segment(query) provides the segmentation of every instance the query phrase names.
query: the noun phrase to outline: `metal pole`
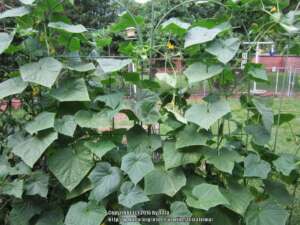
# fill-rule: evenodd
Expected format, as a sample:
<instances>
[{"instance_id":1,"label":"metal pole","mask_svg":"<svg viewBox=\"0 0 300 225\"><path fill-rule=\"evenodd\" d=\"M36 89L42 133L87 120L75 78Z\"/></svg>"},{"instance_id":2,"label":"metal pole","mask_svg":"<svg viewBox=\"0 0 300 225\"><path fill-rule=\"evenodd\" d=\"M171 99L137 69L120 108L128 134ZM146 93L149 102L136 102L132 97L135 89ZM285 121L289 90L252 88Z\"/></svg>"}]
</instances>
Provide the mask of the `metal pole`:
<instances>
[{"instance_id":1,"label":"metal pole","mask_svg":"<svg viewBox=\"0 0 300 225\"><path fill-rule=\"evenodd\" d=\"M278 93L278 89L279 75L279 69L277 69L276 80L275 94L276 96Z\"/></svg>"},{"instance_id":2,"label":"metal pole","mask_svg":"<svg viewBox=\"0 0 300 225\"><path fill-rule=\"evenodd\" d=\"M258 65L259 61L259 55L260 47L259 43L257 43L256 48L255 63L257 63ZM255 94L257 91L257 85L255 81L254 80L253 87L253 93Z\"/></svg>"}]
</instances>

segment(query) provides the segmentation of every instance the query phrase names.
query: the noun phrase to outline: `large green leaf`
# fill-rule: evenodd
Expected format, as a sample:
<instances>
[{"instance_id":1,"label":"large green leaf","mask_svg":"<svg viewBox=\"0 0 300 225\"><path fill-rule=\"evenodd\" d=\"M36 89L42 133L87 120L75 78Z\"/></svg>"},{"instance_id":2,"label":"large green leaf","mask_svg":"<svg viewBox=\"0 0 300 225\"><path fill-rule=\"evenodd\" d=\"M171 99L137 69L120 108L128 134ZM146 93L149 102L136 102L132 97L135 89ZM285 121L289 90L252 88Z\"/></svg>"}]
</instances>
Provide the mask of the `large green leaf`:
<instances>
[{"instance_id":1,"label":"large green leaf","mask_svg":"<svg viewBox=\"0 0 300 225\"><path fill-rule=\"evenodd\" d=\"M246 213L245 218L246 225L254 225L252 224L259 225L286 225L287 220L289 215L287 211L272 200L267 200L262 202L256 203L252 203L248 209Z\"/></svg>"},{"instance_id":2,"label":"large green leaf","mask_svg":"<svg viewBox=\"0 0 300 225\"><path fill-rule=\"evenodd\" d=\"M161 147L162 145L161 137L158 135L148 135L144 129L140 126L136 125L128 131L127 134L128 147L129 151L142 152L152 153L154 151Z\"/></svg>"},{"instance_id":3,"label":"large green leaf","mask_svg":"<svg viewBox=\"0 0 300 225\"><path fill-rule=\"evenodd\" d=\"M116 72L122 69L126 66L132 63L132 60L130 59L121 59L103 58L99 58L101 59L97 59L98 65L99 63L98 72L101 74L105 74L109 73Z\"/></svg>"},{"instance_id":4,"label":"large green leaf","mask_svg":"<svg viewBox=\"0 0 300 225\"><path fill-rule=\"evenodd\" d=\"M218 170L231 174L234 167L235 163L239 163L243 161L244 157L242 156L237 152L233 150L230 150L226 148L221 148L219 151L211 149L204 152L204 156L208 163L214 165Z\"/></svg>"},{"instance_id":5,"label":"large green leaf","mask_svg":"<svg viewBox=\"0 0 300 225\"><path fill-rule=\"evenodd\" d=\"M11 95L18 94L24 91L28 85L28 83L23 81L20 77L14 77L16 78L11 78L1 83L0 84L0 99L2 99L6 97Z\"/></svg>"},{"instance_id":6,"label":"large green leaf","mask_svg":"<svg viewBox=\"0 0 300 225\"><path fill-rule=\"evenodd\" d=\"M210 219L210 222L207 224L218 225L241 225L240 221L241 221L240 217L239 217L235 214L222 207L213 207L215 208L211 208L205 215L205 217ZM200 215L201 217L201 214Z\"/></svg>"},{"instance_id":7,"label":"large green leaf","mask_svg":"<svg viewBox=\"0 0 300 225\"><path fill-rule=\"evenodd\" d=\"M20 157L28 166L33 167L34 165L39 159L49 146L56 140L58 136L56 132L47 132L49 133L39 135L37 136L31 137L18 144L13 148L12 152L16 155Z\"/></svg>"},{"instance_id":8,"label":"large green leaf","mask_svg":"<svg viewBox=\"0 0 300 225\"><path fill-rule=\"evenodd\" d=\"M221 29L217 28L208 29L203 27L192 27L188 32L186 36L185 41L184 47L186 48L194 45L201 44L211 41L222 31Z\"/></svg>"},{"instance_id":9,"label":"large green leaf","mask_svg":"<svg viewBox=\"0 0 300 225\"><path fill-rule=\"evenodd\" d=\"M216 64L211 65L207 65L201 62L197 62L192 64L184 71L184 74L187 76L189 84L191 85L195 83L203 81L211 78L221 73L223 70L224 69L222 65Z\"/></svg>"},{"instance_id":10,"label":"large green leaf","mask_svg":"<svg viewBox=\"0 0 300 225\"><path fill-rule=\"evenodd\" d=\"M62 210L58 208L58 209L47 210L47 211L42 214L35 225L64 225L63 220L64 220L64 216Z\"/></svg>"},{"instance_id":11,"label":"large green leaf","mask_svg":"<svg viewBox=\"0 0 300 225\"><path fill-rule=\"evenodd\" d=\"M159 111L160 107L160 99L157 93L147 90L141 90L138 95L136 99L132 99L125 101L121 102L123 103L121 107L121 108L125 113L129 111L131 111L135 116L138 120L144 124L152 124L150 125L157 123L161 116Z\"/></svg>"},{"instance_id":12,"label":"large green leaf","mask_svg":"<svg viewBox=\"0 0 300 225\"><path fill-rule=\"evenodd\" d=\"M274 122L274 116L271 108L268 107L264 104L258 100L257 99L253 99L252 101L256 108L260 114L261 115L264 126L265 127L267 131L271 132L272 126Z\"/></svg>"},{"instance_id":13,"label":"large green leaf","mask_svg":"<svg viewBox=\"0 0 300 225\"><path fill-rule=\"evenodd\" d=\"M20 67L20 72L23 80L28 82L32 82L46 87L51 88L55 82L63 67L61 63L55 59L51 57L47 57L41 59L37 62L26 64Z\"/></svg>"},{"instance_id":14,"label":"large green leaf","mask_svg":"<svg viewBox=\"0 0 300 225\"><path fill-rule=\"evenodd\" d=\"M277 181L267 180L265 180L264 183L265 187L265 191L269 196L271 198L280 204L286 207L287 206L291 205L293 201L293 198L289 193L286 185Z\"/></svg>"},{"instance_id":15,"label":"large green leaf","mask_svg":"<svg viewBox=\"0 0 300 225\"><path fill-rule=\"evenodd\" d=\"M94 202L82 202L82 201L74 204L70 207L66 216L64 225L97 225L101 224L104 219L105 218L107 213L105 209L102 205L99 205Z\"/></svg>"},{"instance_id":16,"label":"large green leaf","mask_svg":"<svg viewBox=\"0 0 300 225\"><path fill-rule=\"evenodd\" d=\"M161 194L165 194L171 197L173 197L182 187L186 185L186 179L185 175L182 170L178 168L166 171L162 168L157 168L145 176L145 192L150 195Z\"/></svg>"},{"instance_id":17,"label":"large green leaf","mask_svg":"<svg viewBox=\"0 0 300 225\"><path fill-rule=\"evenodd\" d=\"M248 189L248 188L243 186L243 185L236 183L230 183L228 187L228 189L221 189L222 194L224 195L227 200L228 200L229 204L225 206L235 212L243 216L245 213L251 201L254 200L254 197Z\"/></svg>"},{"instance_id":18,"label":"large green leaf","mask_svg":"<svg viewBox=\"0 0 300 225\"><path fill-rule=\"evenodd\" d=\"M81 127L90 128L96 128L94 129L101 128L110 128L112 125L112 120L116 112L114 111L104 110L98 113L94 112L87 111L83 110L81 110L75 114L75 120L77 124Z\"/></svg>"},{"instance_id":19,"label":"large green leaf","mask_svg":"<svg viewBox=\"0 0 300 225\"><path fill-rule=\"evenodd\" d=\"M198 131L198 127L196 125L192 124L188 124L180 131L178 133L176 137L176 148L178 149L187 147L192 146L201 146L206 145L206 143L208 139L209 136L207 132L202 130L200 131Z\"/></svg>"},{"instance_id":20,"label":"large green leaf","mask_svg":"<svg viewBox=\"0 0 300 225\"><path fill-rule=\"evenodd\" d=\"M89 176L89 180L90 179L93 186L93 189L90 195L90 198L99 202L100 201L112 193L118 190L119 187L121 183L122 177L121 170L117 167L112 167L109 163L103 162L99 163L98 163Z\"/></svg>"},{"instance_id":21,"label":"large green leaf","mask_svg":"<svg viewBox=\"0 0 300 225\"><path fill-rule=\"evenodd\" d=\"M68 148L66 149L58 149L49 157L48 162L48 166L50 170L56 177L60 182L68 191L72 191L84 178L86 176L93 166L93 160L92 155L89 150L82 146L83 145L75 146L75 149Z\"/></svg>"},{"instance_id":22,"label":"large green leaf","mask_svg":"<svg viewBox=\"0 0 300 225\"><path fill-rule=\"evenodd\" d=\"M26 195L38 195L44 198L47 198L48 192L49 176L41 171L37 171L33 173L32 173L28 179L26 181L25 185Z\"/></svg>"},{"instance_id":23,"label":"large green leaf","mask_svg":"<svg viewBox=\"0 0 300 225\"><path fill-rule=\"evenodd\" d=\"M217 120L222 118L224 116L231 111L229 105L227 101L222 99L215 102L209 103L194 104L186 111L185 116L185 117L188 121L196 124L203 128L204 128L208 130Z\"/></svg>"},{"instance_id":24,"label":"large green leaf","mask_svg":"<svg viewBox=\"0 0 300 225\"><path fill-rule=\"evenodd\" d=\"M19 201L12 204L12 210L10 211L9 218L9 224L12 225L31 225L29 222L31 218L32 218L36 215L40 214L40 213L42 210L42 208L40 204L38 204L35 202L27 200L23 200L25 201Z\"/></svg>"},{"instance_id":25,"label":"large green leaf","mask_svg":"<svg viewBox=\"0 0 300 225\"><path fill-rule=\"evenodd\" d=\"M251 79L252 79L259 82L267 82L268 80L267 74L265 69L264 69L262 64L253 64L251 63L246 65L246 70Z\"/></svg>"},{"instance_id":26,"label":"large green leaf","mask_svg":"<svg viewBox=\"0 0 300 225\"><path fill-rule=\"evenodd\" d=\"M86 86L85 81L83 78L79 78L81 79L76 79L64 81L59 88L51 90L50 95L56 99L61 102L80 101L90 101L88 90Z\"/></svg>"},{"instance_id":27,"label":"large green leaf","mask_svg":"<svg viewBox=\"0 0 300 225\"><path fill-rule=\"evenodd\" d=\"M117 93L106 94L108 95L103 95L96 97L94 101L96 102L97 101L103 102L109 107L112 109L116 109L121 103L123 99L124 95L124 94L120 92L115 92Z\"/></svg>"},{"instance_id":28,"label":"large green leaf","mask_svg":"<svg viewBox=\"0 0 300 225\"><path fill-rule=\"evenodd\" d=\"M82 33L87 31L87 30L84 26L80 24L76 25L67 24L63 22L52 22L48 24L48 27L56 29L66 31L64 32L75 33Z\"/></svg>"},{"instance_id":29,"label":"large green leaf","mask_svg":"<svg viewBox=\"0 0 300 225\"><path fill-rule=\"evenodd\" d=\"M167 73L156 73L155 75L158 80L163 84L166 84L168 87L175 88L177 87L177 80L175 75L171 75Z\"/></svg>"},{"instance_id":30,"label":"large green leaf","mask_svg":"<svg viewBox=\"0 0 300 225\"><path fill-rule=\"evenodd\" d=\"M69 115L65 115L60 119L56 119L55 122L55 129L58 133L63 134L67 136L73 137L74 134L77 126L74 116Z\"/></svg>"},{"instance_id":31,"label":"large green leaf","mask_svg":"<svg viewBox=\"0 0 300 225\"><path fill-rule=\"evenodd\" d=\"M7 34L9 33L0 32L0 54L2 54L10 45L13 40L14 36L15 35Z\"/></svg>"},{"instance_id":32,"label":"large green leaf","mask_svg":"<svg viewBox=\"0 0 300 225\"><path fill-rule=\"evenodd\" d=\"M292 171L296 169L297 169L297 161L295 156L291 154L288 154L284 153L286 154L281 154L280 157L272 162L278 172L281 172L283 175L288 176L289 176Z\"/></svg>"},{"instance_id":33,"label":"large green leaf","mask_svg":"<svg viewBox=\"0 0 300 225\"><path fill-rule=\"evenodd\" d=\"M166 170L188 164L193 163L197 163L200 159L202 155L202 154L198 149L194 151L187 151L189 152L179 151L177 150L174 142L169 142L171 141L164 143L163 152L163 157L165 164L165 168Z\"/></svg>"},{"instance_id":34,"label":"large green leaf","mask_svg":"<svg viewBox=\"0 0 300 225\"><path fill-rule=\"evenodd\" d=\"M25 6L20 6L22 7L13 8L5 11L1 13L0 14L0 20L4 18L17 17L21 17L30 13L30 9L29 8Z\"/></svg>"},{"instance_id":35,"label":"large green leaf","mask_svg":"<svg viewBox=\"0 0 300 225\"><path fill-rule=\"evenodd\" d=\"M120 204L128 208L131 208L137 204L149 201L149 199L142 189L138 186L137 186L130 182L127 182L123 183L120 190L121 190L121 193L118 198Z\"/></svg>"},{"instance_id":36,"label":"large green leaf","mask_svg":"<svg viewBox=\"0 0 300 225\"><path fill-rule=\"evenodd\" d=\"M260 158L258 155L254 154L250 154L245 158L244 162L244 166L245 168L244 173L244 177L258 177L264 179L266 179L267 178L270 171L271 171L271 167L269 163L261 159Z\"/></svg>"},{"instance_id":37,"label":"large green leaf","mask_svg":"<svg viewBox=\"0 0 300 225\"><path fill-rule=\"evenodd\" d=\"M131 152L124 156L123 155L121 169L127 173L134 184L137 184L146 175L154 169L154 167L152 161L151 156L146 153L137 153Z\"/></svg>"},{"instance_id":38,"label":"large green leaf","mask_svg":"<svg viewBox=\"0 0 300 225\"><path fill-rule=\"evenodd\" d=\"M187 30L191 25L191 24L184 22L177 18L171 18L166 21L162 23L162 29L164 32L168 32L172 33L176 35L181 35L185 34Z\"/></svg>"},{"instance_id":39,"label":"large green leaf","mask_svg":"<svg viewBox=\"0 0 300 225\"><path fill-rule=\"evenodd\" d=\"M233 59L237 52L240 46L240 42L238 38L228 38L230 39L222 40L222 39L214 41L214 42L210 44L206 50L208 52L213 55L217 57L218 60L224 64L226 64Z\"/></svg>"},{"instance_id":40,"label":"large green leaf","mask_svg":"<svg viewBox=\"0 0 300 225\"><path fill-rule=\"evenodd\" d=\"M46 112L42 112L34 118L35 119L29 122L25 125L25 130L31 134L32 135L38 132L39 131L47 129L52 128L54 127L55 115L55 113Z\"/></svg>"},{"instance_id":41,"label":"large green leaf","mask_svg":"<svg viewBox=\"0 0 300 225\"><path fill-rule=\"evenodd\" d=\"M188 225L191 223L189 222L178 222L178 219L185 219L188 221L192 217L192 213L189 210L184 202L176 201L177 202L173 202L170 207L170 215L168 215L166 219L168 220L169 219L173 220L175 222L161 222L160 225L170 225L176 223L176 225Z\"/></svg>"},{"instance_id":42,"label":"large green leaf","mask_svg":"<svg viewBox=\"0 0 300 225\"><path fill-rule=\"evenodd\" d=\"M250 124L245 127L245 129L246 133L252 135L253 139L253 142L258 145L264 146L264 145L269 143L271 137L271 133L263 126L259 124Z\"/></svg>"},{"instance_id":43,"label":"large green leaf","mask_svg":"<svg viewBox=\"0 0 300 225\"><path fill-rule=\"evenodd\" d=\"M116 145L112 142L108 140L100 140L102 141L95 142L89 141L91 142L85 142L84 145L94 154L101 159L102 159L103 156L110 151L116 148Z\"/></svg>"},{"instance_id":44,"label":"large green leaf","mask_svg":"<svg viewBox=\"0 0 300 225\"><path fill-rule=\"evenodd\" d=\"M228 201L220 191L218 186L206 183L202 183L202 184L195 186L192 191L192 195L188 195L186 200L188 205L191 207L199 209L207 210L218 205L225 205L230 204Z\"/></svg>"},{"instance_id":45,"label":"large green leaf","mask_svg":"<svg viewBox=\"0 0 300 225\"><path fill-rule=\"evenodd\" d=\"M0 194L3 195L7 195L14 196L16 198L22 198L24 186L24 181L22 180L16 180L9 182L5 182L4 184L0 185Z\"/></svg>"}]
</instances>

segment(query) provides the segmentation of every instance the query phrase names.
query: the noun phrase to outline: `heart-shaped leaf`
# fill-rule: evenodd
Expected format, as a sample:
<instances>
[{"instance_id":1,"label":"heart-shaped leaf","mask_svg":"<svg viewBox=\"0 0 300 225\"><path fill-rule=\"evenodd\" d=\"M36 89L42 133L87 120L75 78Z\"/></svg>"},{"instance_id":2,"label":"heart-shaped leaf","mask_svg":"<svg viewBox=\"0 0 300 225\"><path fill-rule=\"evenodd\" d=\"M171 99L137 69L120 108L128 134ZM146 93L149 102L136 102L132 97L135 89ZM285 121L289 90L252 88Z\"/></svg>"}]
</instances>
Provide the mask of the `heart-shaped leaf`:
<instances>
[{"instance_id":1,"label":"heart-shaped leaf","mask_svg":"<svg viewBox=\"0 0 300 225\"><path fill-rule=\"evenodd\" d=\"M77 126L74 116L66 115L61 118L62 119L57 119L55 122L55 129L58 133L63 134L67 136L73 137L75 131Z\"/></svg>"},{"instance_id":2,"label":"heart-shaped leaf","mask_svg":"<svg viewBox=\"0 0 300 225\"><path fill-rule=\"evenodd\" d=\"M206 50L208 52L213 55L217 57L218 60L224 64L226 64L233 59L237 52L240 46L240 42L238 38L228 38L230 39L222 40L217 40L210 44Z\"/></svg>"},{"instance_id":3,"label":"heart-shaped leaf","mask_svg":"<svg viewBox=\"0 0 300 225\"><path fill-rule=\"evenodd\" d=\"M261 225L285 225L287 221L289 215L287 211L282 207L278 205L279 204L272 200L267 200L261 202L255 203L253 202L248 209L245 218L246 225L254 225L252 224Z\"/></svg>"},{"instance_id":4,"label":"heart-shaped leaf","mask_svg":"<svg viewBox=\"0 0 300 225\"><path fill-rule=\"evenodd\" d=\"M218 186L206 183L202 183L202 184L195 186L192 191L192 195L188 195L186 200L188 205L191 207L199 209L207 210L218 205L225 205L230 203L227 200L220 191Z\"/></svg>"},{"instance_id":5,"label":"heart-shaped leaf","mask_svg":"<svg viewBox=\"0 0 300 225\"><path fill-rule=\"evenodd\" d=\"M188 121L196 124L203 128L208 130L218 119L220 119L231 111L229 105L226 100L221 99L215 102L209 103L194 104L193 106L186 111L185 116L185 117Z\"/></svg>"},{"instance_id":6,"label":"heart-shaped leaf","mask_svg":"<svg viewBox=\"0 0 300 225\"><path fill-rule=\"evenodd\" d=\"M55 59L50 57L47 57L42 59L37 62L24 65L20 67L20 72L23 80L28 82L32 82L46 87L51 88L55 82L62 68L63 67L61 63Z\"/></svg>"},{"instance_id":7,"label":"heart-shaped leaf","mask_svg":"<svg viewBox=\"0 0 300 225\"><path fill-rule=\"evenodd\" d=\"M150 195L161 194L165 194L171 197L173 197L186 183L186 178L182 170L178 168L166 171L165 170L161 168L157 168L145 176L145 192Z\"/></svg>"},{"instance_id":8,"label":"heart-shaped leaf","mask_svg":"<svg viewBox=\"0 0 300 225\"><path fill-rule=\"evenodd\" d=\"M297 161L295 156L291 154L281 154L280 157L272 162L278 172L281 172L283 175L288 176L289 176L292 171L296 169L297 169Z\"/></svg>"},{"instance_id":9,"label":"heart-shaped leaf","mask_svg":"<svg viewBox=\"0 0 300 225\"><path fill-rule=\"evenodd\" d=\"M50 95L56 99L61 102L82 101L90 101L90 99L88 91L84 79L80 78L81 79L70 80L64 81L59 88L51 90Z\"/></svg>"},{"instance_id":10,"label":"heart-shaped leaf","mask_svg":"<svg viewBox=\"0 0 300 225\"><path fill-rule=\"evenodd\" d=\"M65 219L65 225L97 225L101 224L104 219L105 218L107 213L105 209L102 205L99 205L94 202L84 202L80 201L72 205L69 209Z\"/></svg>"},{"instance_id":11,"label":"heart-shaped leaf","mask_svg":"<svg viewBox=\"0 0 300 225\"><path fill-rule=\"evenodd\" d=\"M269 163L261 159L260 158L258 155L253 154L249 154L245 159L244 162L244 166L245 168L244 173L244 177L258 177L264 179L266 179L268 175L271 170L271 167Z\"/></svg>"},{"instance_id":12,"label":"heart-shaped leaf","mask_svg":"<svg viewBox=\"0 0 300 225\"><path fill-rule=\"evenodd\" d=\"M118 167L113 167L108 163L98 163L89 176L89 180L90 179L93 186L93 189L90 195L90 199L95 200L99 202L100 201L112 193L118 190L119 187L121 183L122 178L121 171Z\"/></svg>"},{"instance_id":13,"label":"heart-shaped leaf","mask_svg":"<svg viewBox=\"0 0 300 225\"><path fill-rule=\"evenodd\" d=\"M22 92L27 88L28 84L28 83L23 81L20 77L14 77L16 78L11 78L1 83L0 84L0 99L2 99L8 96L21 93Z\"/></svg>"},{"instance_id":14,"label":"heart-shaped leaf","mask_svg":"<svg viewBox=\"0 0 300 225\"><path fill-rule=\"evenodd\" d=\"M128 174L131 180L136 184L146 175L154 169L154 168L151 157L148 154L144 153L139 153L137 154L133 152L131 152L124 156L123 155L121 169Z\"/></svg>"},{"instance_id":15,"label":"heart-shaped leaf","mask_svg":"<svg viewBox=\"0 0 300 225\"><path fill-rule=\"evenodd\" d=\"M121 193L118 198L120 204L128 208L131 208L137 204L149 201L149 199L142 189L138 186L137 186L130 182L126 182L122 184L121 189Z\"/></svg>"},{"instance_id":16,"label":"heart-shaped leaf","mask_svg":"<svg viewBox=\"0 0 300 225\"><path fill-rule=\"evenodd\" d=\"M208 65L207 65L201 62L197 62L190 65L184 72L185 75L187 76L189 84L191 85L202 81L207 80L219 74L223 71L224 67L218 64Z\"/></svg>"},{"instance_id":17,"label":"heart-shaped leaf","mask_svg":"<svg viewBox=\"0 0 300 225\"><path fill-rule=\"evenodd\" d=\"M48 132L48 133L32 137L29 138L18 144L13 148L12 152L16 155L20 157L28 166L33 167L33 166L46 150L58 137L57 133L55 132Z\"/></svg>"},{"instance_id":18,"label":"heart-shaped leaf","mask_svg":"<svg viewBox=\"0 0 300 225\"><path fill-rule=\"evenodd\" d=\"M235 163L239 163L243 161L243 156L242 156L237 152L233 150L230 150L226 148L222 148L218 151L212 149L204 151L204 156L208 163L214 165L218 170L232 174L232 171L234 167Z\"/></svg>"},{"instance_id":19,"label":"heart-shaped leaf","mask_svg":"<svg viewBox=\"0 0 300 225\"><path fill-rule=\"evenodd\" d=\"M50 170L56 177L60 182L68 191L72 191L84 178L93 166L93 160L92 155L87 148L83 147L82 145L78 145L73 149L69 148L65 149L58 149L49 157L48 162L48 166Z\"/></svg>"},{"instance_id":20,"label":"heart-shaped leaf","mask_svg":"<svg viewBox=\"0 0 300 225\"><path fill-rule=\"evenodd\" d=\"M193 163L197 163L200 159L203 153L198 150L185 152L183 151L179 151L177 150L174 142L166 142L165 144L164 142L163 153L163 157L165 164L165 168L166 170L188 164Z\"/></svg>"},{"instance_id":21,"label":"heart-shaped leaf","mask_svg":"<svg viewBox=\"0 0 300 225\"><path fill-rule=\"evenodd\" d=\"M115 149L116 145L112 142L108 140L100 140L102 141L94 142L85 142L84 145L93 153L98 157L101 159L105 154L114 149Z\"/></svg>"},{"instance_id":22,"label":"heart-shaped leaf","mask_svg":"<svg viewBox=\"0 0 300 225\"><path fill-rule=\"evenodd\" d=\"M208 29L203 27L192 27L188 32L186 36L185 41L184 47L186 48L194 45L201 44L211 41L222 31L221 29L217 28Z\"/></svg>"}]
</instances>

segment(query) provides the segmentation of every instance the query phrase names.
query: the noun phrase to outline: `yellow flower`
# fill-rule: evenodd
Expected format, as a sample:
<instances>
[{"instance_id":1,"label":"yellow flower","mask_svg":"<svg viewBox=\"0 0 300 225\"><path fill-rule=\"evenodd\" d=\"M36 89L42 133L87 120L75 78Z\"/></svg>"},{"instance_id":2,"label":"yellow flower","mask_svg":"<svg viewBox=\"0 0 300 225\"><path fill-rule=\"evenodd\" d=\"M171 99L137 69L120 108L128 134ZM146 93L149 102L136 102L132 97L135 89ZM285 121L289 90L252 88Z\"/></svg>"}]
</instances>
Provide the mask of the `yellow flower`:
<instances>
[{"instance_id":1,"label":"yellow flower","mask_svg":"<svg viewBox=\"0 0 300 225\"><path fill-rule=\"evenodd\" d=\"M169 41L167 44L167 48L171 50L173 50L175 47L176 46Z\"/></svg>"},{"instance_id":2,"label":"yellow flower","mask_svg":"<svg viewBox=\"0 0 300 225\"><path fill-rule=\"evenodd\" d=\"M277 9L274 5L270 11L272 13L277 12Z\"/></svg>"},{"instance_id":3,"label":"yellow flower","mask_svg":"<svg viewBox=\"0 0 300 225\"><path fill-rule=\"evenodd\" d=\"M39 93L39 88L37 87L33 87L32 90L32 96L37 96Z\"/></svg>"}]
</instances>

